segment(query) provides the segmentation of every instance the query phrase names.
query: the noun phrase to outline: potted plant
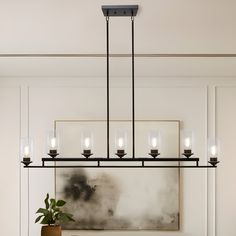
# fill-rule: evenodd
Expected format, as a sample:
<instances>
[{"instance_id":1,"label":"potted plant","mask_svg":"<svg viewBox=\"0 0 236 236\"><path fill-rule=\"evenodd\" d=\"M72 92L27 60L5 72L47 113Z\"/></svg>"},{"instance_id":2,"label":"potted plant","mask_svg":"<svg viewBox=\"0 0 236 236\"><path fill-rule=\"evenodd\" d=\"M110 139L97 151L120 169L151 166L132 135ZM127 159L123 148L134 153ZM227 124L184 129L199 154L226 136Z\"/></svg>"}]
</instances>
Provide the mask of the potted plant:
<instances>
[{"instance_id":1,"label":"potted plant","mask_svg":"<svg viewBox=\"0 0 236 236\"><path fill-rule=\"evenodd\" d=\"M46 225L47 226L42 226L41 232L41 236L61 236L61 228L60 223L65 223L70 221L74 221L73 216L72 214L66 213L61 210L61 206L62 207L67 203L63 200L59 200L57 201L53 198L49 199L49 194L47 194L45 200L44 199L45 207L46 208L39 208L36 213L37 214L41 214L36 218L35 223L39 222L41 220L40 224Z\"/></svg>"}]
</instances>

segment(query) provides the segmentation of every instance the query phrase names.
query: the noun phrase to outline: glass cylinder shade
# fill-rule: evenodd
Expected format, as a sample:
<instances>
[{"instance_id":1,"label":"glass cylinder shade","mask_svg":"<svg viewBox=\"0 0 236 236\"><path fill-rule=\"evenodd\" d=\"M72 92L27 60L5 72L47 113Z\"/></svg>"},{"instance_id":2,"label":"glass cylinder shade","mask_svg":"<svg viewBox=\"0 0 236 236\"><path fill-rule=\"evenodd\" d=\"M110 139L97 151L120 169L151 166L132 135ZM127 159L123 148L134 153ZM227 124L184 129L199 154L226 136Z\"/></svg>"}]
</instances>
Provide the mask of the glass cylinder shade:
<instances>
[{"instance_id":1,"label":"glass cylinder shade","mask_svg":"<svg viewBox=\"0 0 236 236\"><path fill-rule=\"evenodd\" d=\"M161 140L159 131L150 131L148 137L148 144L150 151L149 150L149 155L150 155L155 158L159 155L161 154L159 152L160 148L160 144Z\"/></svg>"},{"instance_id":2,"label":"glass cylinder shade","mask_svg":"<svg viewBox=\"0 0 236 236\"><path fill-rule=\"evenodd\" d=\"M184 131L183 134L183 149L186 150L192 150L193 144L193 132L191 131Z\"/></svg>"},{"instance_id":3,"label":"glass cylinder shade","mask_svg":"<svg viewBox=\"0 0 236 236\"><path fill-rule=\"evenodd\" d=\"M219 153L220 149L218 140L212 139L211 138L208 142L208 153L209 161L211 161L215 162L219 161Z\"/></svg>"},{"instance_id":4,"label":"glass cylinder shade","mask_svg":"<svg viewBox=\"0 0 236 236\"><path fill-rule=\"evenodd\" d=\"M84 131L83 133L82 131L81 138L81 146L82 152L86 152L85 151L87 152L90 151L90 153L93 148L93 135L91 131Z\"/></svg>"},{"instance_id":5,"label":"glass cylinder shade","mask_svg":"<svg viewBox=\"0 0 236 236\"><path fill-rule=\"evenodd\" d=\"M59 151L59 135L54 131L49 131L47 137L47 149L48 155L50 155L52 157L56 157L58 155Z\"/></svg>"},{"instance_id":6,"label":"glass cylinder shade","mask_svg":"<svg viewBox=\"0 0 236 236\"><path fill-rule=\"evenodd\" d=\"M193 132L191 131L184 131L182 137L183 154L186 158L188 158L192 156L193 154L192 150L193 146Z\"/></svg>"},{"instance_id":7,"label":"glass cylinder shade","mask_svg":"<svg viewBox=\"0 0 236 236\"><path fill-rule=\"evenodd\" d=\"M28 138L22 138L21 141L21 158L23 162L28 163L32 162L33 158L33 143L32 139Z\"/></svg>"},{"instance_id":8,"label":"glass cylinder shade","mask_svg":"<svg viewBox=\"0 0 236 236\"><path fill-rule=\"evenodd\" d=\"M125 131L117 131L116 134L115 142L115 146L117 151L119 150L120 152L122 149L125 153L125 151L127 148L127 132Z\"/></svg>"},{"instance_id":9,"label":"glass cylinder shade","mask_svg":"<svg viewBox=\"0 0 236 236\"><path fill-rule=\"evenodd\" d=\"M151 131L149 132L148 141L149 147L151 150L154 149L160 149L160 133L157 131Z\"/></svg>"}]
</instances>

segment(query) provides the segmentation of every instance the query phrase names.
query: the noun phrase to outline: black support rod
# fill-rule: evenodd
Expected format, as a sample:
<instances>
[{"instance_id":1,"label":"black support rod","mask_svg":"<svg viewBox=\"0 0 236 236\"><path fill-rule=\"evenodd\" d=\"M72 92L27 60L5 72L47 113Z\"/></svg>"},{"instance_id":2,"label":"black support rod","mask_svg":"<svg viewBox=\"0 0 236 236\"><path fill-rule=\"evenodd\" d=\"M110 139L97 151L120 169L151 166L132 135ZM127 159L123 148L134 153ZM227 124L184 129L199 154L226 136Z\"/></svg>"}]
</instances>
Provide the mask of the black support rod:
<instances>
[{"instance_id":1,"label":"black support rod","mask_svg":"<svg viewBox=\"0 0 236 236\"><path fill-rule=\"evenodd\" d=\"M135 17L131 16L132 28L132 157L135 158L135 101L134 80L134 18Z\"/></svg>"},{"instance_id":2,"label":"black support rod","mask_svg":"<svg viewBox=\"0 0 236 236\"><path fill-rule=\"evenodd\" d=\"M110 97L109 90L109 86L110 88L109 81L109 16L106 17L106 22L107 44L107 157L109 160L110 156L110 112L109 108L110 104L109 95Z\"/></svg>"}]
</instances>

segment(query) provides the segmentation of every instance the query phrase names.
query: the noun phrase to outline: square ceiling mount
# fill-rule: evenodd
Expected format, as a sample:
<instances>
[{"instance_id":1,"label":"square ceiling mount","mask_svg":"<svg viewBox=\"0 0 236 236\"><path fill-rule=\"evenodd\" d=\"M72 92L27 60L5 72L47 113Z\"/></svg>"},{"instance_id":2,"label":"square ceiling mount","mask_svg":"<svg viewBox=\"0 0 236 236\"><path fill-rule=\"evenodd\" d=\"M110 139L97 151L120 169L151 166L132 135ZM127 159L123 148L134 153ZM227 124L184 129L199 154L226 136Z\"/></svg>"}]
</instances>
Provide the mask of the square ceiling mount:
<instances>
[{"instance_id":1,"label":"square ceiling mount","mask_svg":"<svg viewBox=\"0 0 236 236\"><path fill-rule=\"evenodd\" d=\"M135 16L137 15L138 7L138 5L105 5L101 7L103 8L102 9L104 16L124 17Z\"/></svg>"}]
</instances>

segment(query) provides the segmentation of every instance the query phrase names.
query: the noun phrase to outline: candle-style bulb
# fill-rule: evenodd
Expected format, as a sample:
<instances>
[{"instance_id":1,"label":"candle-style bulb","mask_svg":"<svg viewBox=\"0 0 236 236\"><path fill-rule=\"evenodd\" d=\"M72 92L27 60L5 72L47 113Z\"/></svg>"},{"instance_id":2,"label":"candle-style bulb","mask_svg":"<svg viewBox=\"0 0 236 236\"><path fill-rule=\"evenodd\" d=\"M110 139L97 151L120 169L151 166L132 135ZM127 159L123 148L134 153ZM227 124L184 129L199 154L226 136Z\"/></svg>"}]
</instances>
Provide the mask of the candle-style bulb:
<instances>
[{"instance_id":1,"label":"candle-style bulb","mask_svg":"<svg viewBox=\"0 0 236 236\"><path fill-rule=\"evenodd\" d=\"M27 144L24 148L24 157L29 157L30 153L30 148Z\"/></svg>"},{"instance_id":2,"label":"candle-style bulb","mask_svg":"<svg viewBox=\"0 0 236 236\"><path fill-rule=\"evenodd\" d=\"M56 148L56 138L54 136L51 140L51 148L54 149Z\"/></svg>"},{"instance_id":3,"label":"candle-style bulb","mask_svg":"<svg viewBox=\"0 0 236 236\"><path fill-rule=\"evenodd\" d=\"M190 148L191 144L191 141L189 137L185 138L185 146L186 148Z\"/></svg>"},{"instance_id":4,"label":"candle-style bulb","mask_svg":"<svg viewBox=\"0 0 236 236\"><path fill-rule=\"evenodd\" d=\"M214 145L211 147L211 151L210 151L212 156L216 156L217 152L217 148L216 145Z\"/></svg>"},{"instance_id":5,"label":"candle-style bulb","mask_svg":"<svg viewBox=\"0 0 236 236\"><path fill-rule=\"evenodd\" d=\"M86 137L84 141L84 145L85 149L89 149L90 143L90 138L88 137Z\"/></svg>"},{"instance_id":6,"label":"candle-style bulb","mask_svg":"<svg viewBox=\"0 0 236 236\"><path fill-rule=\"evenodd\" d=\"M151 144L153 148L157 148L157 138L155 137L153 137L151 143Z\"/></svg>"},{"instance_id":7,"label":"candle-style bulb","mask_svg":"<svg viewBox=\"0 0 236 236\"><path fill-rule=\"evenodd\" d=\"M119 138L118 141L118 146L120 149L124 147L124 139L123 138Z\"/></svg>"}]
</instances>

